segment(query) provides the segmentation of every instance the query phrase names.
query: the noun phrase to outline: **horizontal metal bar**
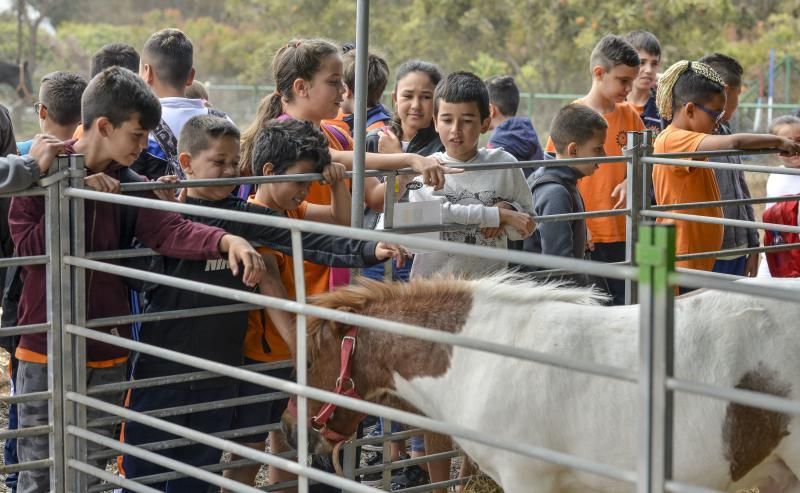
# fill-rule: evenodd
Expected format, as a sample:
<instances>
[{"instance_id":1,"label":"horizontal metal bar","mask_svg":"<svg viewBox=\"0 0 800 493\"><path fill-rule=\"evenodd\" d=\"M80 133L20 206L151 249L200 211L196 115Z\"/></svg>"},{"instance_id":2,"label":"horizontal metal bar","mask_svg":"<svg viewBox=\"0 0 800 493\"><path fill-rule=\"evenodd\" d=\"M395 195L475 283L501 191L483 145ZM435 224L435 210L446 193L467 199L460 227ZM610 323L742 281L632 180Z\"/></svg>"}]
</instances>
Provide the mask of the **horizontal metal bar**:
<instances>
[{"instance_id":1,"label":"horizontal metal bar","mask_svg":"<svg viewBox=\"0 0 800 493\"><path fill-rule=\"evenodd\" d=\"M51 391L43 391L39 392L36 392L24 394L20 394L0 397L0 403L8 405L9 404L17 404L26 402L41 401L50 399L51 395Z\"/></svg>"},{"instance_id":2,"label":"horizontal metal bar","mask_svg":"<svg viewBox=\"0 0 800 493\"><path fill-rule=\"evenodd\" d=\"M267 433L280 429L280 423L256 426L231 430L210 434L215 437L234 440L241 437L245 437L255 434ZM183 438L174 439L136 445L148 451L158 451L176 448L194 444L195 442L191 440ZM117 451L109 450L101 450L88 456L88 460L95 460L114 457L119 455Z\"/></svg>"},{"instance_id":3,"label":"horizontal metal bar","mask_svg":"<svg viewBox=\"0 0 800 493\"><path fill-rule=\"evenodd\" d=\"M702 258L707 258L728 257L748 255L754 253L760 253L800 249L800 243L789 243L791 244L774 245L763 247L741 248L723 250L701 253L680 255L676 256L676 261Z\"/></svg>"},{"instance_id":4,"label":"horizontal metal bar","mask_svg":"<svg viewBox=\"0 0 800 493\"><path fill-rule=\"evenodd\" d=\"M164 482L187 477L187 474L172 471L135 478L136 482L142 485L145 485ZM244 459L225 463L220 463L199 467L200 469L214 473L218 473L225 470L241 468L257 464L261 464L251 460ZM105 485L96 485L87 490L87 493L95 493L103 491L109 491L113 489ZM277 454L280 456L285 456L288 454Z\"/></svg>"},{"instance_id":5,"label":"horizontal metal bar","mask_svg":"<svg viewBox=\"0 0 800 493\"><path fill-rule=\"evenodd\" d=\"M0 193L0 198L28 197L33 196L44 196L47 191L43 188L32 188L24 190L15 192L7 193Z\"/></svg>"},{"instance_id":6,"label":"horizontal metal bar","mask_svg":"<svg viewBox=\"0 0 800 493\"><path fill-rule=\"evenodd\" d=\"M387 462L356 469L355 473L358 475L365 474L369 474L386 470L392 470L424 463L449 459L465 455L462 451L456 450L443 452L420 457Z\"/></svg>"},{"instance_id":7,"label":"horizontal metal bar","mask_svg":"<svg viewBox=\"0 0 800 493\"><path fill-rule=\"evenodd\" d=\"M41 426L36 426L3 431L0 431L0 440L6 440L16 438L46 435L52 432L52 427L49 425L39 425Z\"/></svg>"},{"instance_id":8,"label":"horizontal metal bar","mask_svg":"<svg viewBox=\"0 0 800 493\"><path fill-rule=\"evenodd\" d=\"M113 260L131 258L137 258L161 255L154 250L147 248L130 248L128 249L112 250L91 252L87 252L86 257L87 258L95 260Z\"/></svg>"},{"instance_id":9,"label":"horizontal metal bar","mask_svg":"<svg viewBox=\"0 0 800 493\"><path fill-rule=\"evenodd\" d=\"M241 406L265 402L269 402L289 398L288 394L281 392L272 392L274 393L256 395L226 399L203 403L178 406L167 408L148 411L141 413L150 416L162 418L196 413ZM102 427L123 422L121 418L114 416L93 419L86 424L90 427Z\"/></svg>"},{"instance_id":10,"label":"horizontal metal bar","mask_svg":"<svg viewBox=\"0 0 800 493\"><path fill-rule=\"evenodd\" d=\"M797 290L785 289L759 284L732 281L743 279L732 276L726 276L708 272L692 271L685 269L671 274L669 278L670 285L699 289L703 288L731 292L753 296L757 296L796 303L800 303L800 296Z\"/></svg>"},{"instance_id":11,"label":"horizontal metal bar","mask_svg":"<svg viewBox=\"0 0 800 493\"><path fill-rule=\"evenodd\" d=\"M101 490L96 490L95 487L88 489L88 491L106 491L113 490L115 486L119 486L131 491L139 493L160 493L160 491L148 486L142 485L135 482L109 472L81 462L74 459L69 459L67 463L70 468L80 471L84 473L99 478L109 484L98 485L104 488Z\"/></svg>"},{"instance_id":12,"label":"horizontal metal bar","mask_svg":"<svg viewBox=\"0 0 800 493\"><path fill-rule=\"evenodd\" d=\"M444 344L454 345L573 370L585 372L630 382L635 382L637 377L634 371L595 363L575 360L561 356L532 350L499 344L489 341L388 320L364 316L358 314L320 307L229 288L214 286L186 279L132 269L110 264L67 256L63 260L65 264L144 280L191 291L201 291L209 295L249 302L294 313L309 315L336 321L347 324L384 331Z\"/></svg>"},{"instance_id":13,"label":"horizontal metal bar","mask_svg":"<svg viewBox=\"0 0 800 493\"><path fill-rule=\"evenodd\" d=\"M640 215L647 217L671 219L722 225L727 226L733 226L751 229L761 229L773 231L793 233L800 233L800 227L769 223L721 218L691 214L685 214L669 212L647 211L640 211Z\"/></svg>"},{"instance_id":14,"label":"horizontal metal bar","mask_svg":"<svg viewBox=\"0 0 800 493\"><path fill-rule=\"evenodd\" d=\"M94 386L87 389L87 395L98 395L106 393L119 392L125 390L137 388L146 388L181 383L205 380L215 378L220 378L218 374L206 371L198 371L165 376L134 380L129 380L124 382ZM285 361L270 363L262 363L240 366L240 368L252 371L263 371L293 367L292 361Z\"/></svg>"},{"instance_id":15,"label":"horizontal metal bar","mask_svg":"<svg viewBox=\"0 0 800 493\"><path fill-rule=\"evenodd\" d=\"M401 234L405 235L410 234L416 234L432 232L447 232L464 230L466 226L458 224L444 224L440 225L429 225L409 226L385 228L382 230L396 234Z\"/></svg>"},{"instance_id":16,"label":"horizontal metal bar","mask_svg":"<svg viewBox=\"0 0 800 493\"><path fill-rule=\"evenodd\" d=\"M186 464L168 457L151 452L99 434L71 425L67 427L66 432L77 437L111 448L118 450L124 454L131 455L166 468L184 473L198 479L227 489L234 492L251 493L261 493L258 489L206 471L200 468ZM80 396L96 403L108 403L91 398ZM91 406L103 410L101 406ZM109 404L110 408L118 407ZM74 395L70 391L69 395ZM112 412L106 409L107 412Z\"/></svg>"},{"instance_id":17,"label":"horizontal metal bar","mask_svg":"<svg viewBox=\"0 0 800 493\"><path fill-rule=\"evenodd\" d=\"M685 203L677 204L672 204L648 207L647 210L658 211L663 211L689 209L713 207L724 207L737 205L770 204L783 202L796 201L800 199L800 196L782 196L780 197L770 197L743 199Z\"/></svg>"},{"instance_id":18,"label":"horizontal metal bar","mask_svg":"<svg viewBox=\"0 0 800 493\"><path fill-rule=\"evenodd\" d=\"M692 382L675 378L669 378L666 384L667 388L674 391L692 394L740 404L756 408L794 416L800 416L800 401L790 399L743 389L727 388L699 382Z\"/></svg>"},{"instance_id":19,"label":"horizontal metal bar","mask_svg":"<svg viewBox=\"0 0 800 493\"><path fill-rule=\"evenodd\" d=\"M627 157L623 156L610 156L606 157L593 157L562 159L550 159L508 162L488 163L447 163L447 167L463 169L465 172L476 171L540 167L559 167L582 164L599 164L597 165L620 163L627 161Z\"/></svg>"},{"instance_id":20,"label":"horizontal metal bar","mask_svg":"<svg viewBox=\"0 0 800 493\"><path fill-rule=\"evenodd\" d=\"M217 372L222 375L240 380L270 387L285 392L355 410L369 415L385 417L394 421L483 444L488 446L610 478L631 483L636 482L636 473L534 445L517 443L498 436L489 435L461 426L431 419L426 417L311 387L305 387L286 380L245 370L181 353L72 325L66 325L65 332L141 352L190 366ZM138 422L215 447L222 443L201 433L147 416L89 397L69 392L68 399ZM218 447L244 457L259 460L264 457L252 449L238 448L234 452L226 445ZM292 469L286 469L280 464L275 465L280 468L296 474L301 470L297 464L292 463ZM308 477L319 479L307 472Z\"/></svg>"},{"instance_id":21,"label":"horizontal metal bar","mask_svg":"<svg viewBox=\"0 0 800 493\"><path fill-rule=\"evenodd\" d=\"M800 176L800 169L754 165L737 164L708 161L695 161L687 159L669 159L653 156L649 157L644 157L640 160L646 164L654 164L675 166L699 168L717 169L760 173L777 174Z\"/></svg>"},{"instance_id":22,"label":"horizontal metal bar","mask_svg":"<svg viewBox=\"0 0 800 493\"><path fill-rule=\"evenodd\" d=\"M53 458L44 459L14 464L4 464L0 465L0 474L11 474L17 472L49 468L53 463Z\"/></svg>"},{"instance_id":23,"label":"horizontal metal bar","mask_svg":"<svg viewBox=\"0 0 800 493\"><path fill-rule=\"evenodd\" d=\"M50 323L41 323L39 324L32 324L21 326L4 327L0 328L0 336L8 337L45 332L50 330Z\"/></svg>"},{"instance_id":24,"label":"horizontal metal bar","mask_svg":"<svg viewBox=\"0 0 800 493\"><path fill-rule=\"evenodd\" d=\"M740 150L732 149L730 150L707 151L699 152L668 153L654 154L647 157L658 158L669 158L673 159L692 158L711 158L716 157L739 156L774 154L781 152L777 149L760 149Z\"/></svg>"},{"instance_id":25,"label":"horizontal metal bar","mask_svg":"<svg viewBox=\"0 0 800 493\"><path fill-rule=\"evenodd\" d=\"M325 234L370 241L383 241L400 244L413 248L427 250L444 251L455 254L554 269L569 269L583 272L589 275L619 279L637 279L638 269L631 267L609 266L603 263L525 252L498 249L412 236L406 236L380 231L347 227L310 221L295 220L284 217L214 208L115 194L104 193L83 189L71 188L65 191L65 195L71 197L179 213L295 230L307 233Z\"/></svg>"},{"instance_id":26,"label":"horizontal metal bar","mask_svg":"<svg viewBox=\"0 0 800 493\"><path fill-rule=\"evenodd\" d=\"M112 317L91 320L87 322L86 326L90 328L112 326L122 324L128 324L136 322L149 322L205 316L240 312L261 309L261 307L257 305L246 303L234 304L210 307L175 310L159 312L151 312L143 314Z\"/></svg>"},{"instance_id":27,"label":"horizontal metal bar","mask_svg":"<svg viewBox=\"0 0 800 493\"><path fill-rule=\"evenodd\" d=\"M402 489L403 493L423 493L437 489L447 488L449 492L449 487L467 483L469 480L473 479L473 475L465 478L457 478L439 482L423 485Z\"/></svg>"},{"instance_id":28,"label":"horizontal metal bar","mask_svg":"<svg viewBox=\"0 0 800 493\"><path fill-rule=\"evenodd\" d=\"M630 214L630 208L625 209L605 210L577 213L570 213L539 216L534 217L534 220L538 223L546 223L553 222L570 221L578 219L584 219L600 217L608 217L628 215Z\"/></svg>"},{"instance_id":29,"label":"horizontal metal bar","mask_svg":"<svg viewBox=\"0 0 800 493\"><path fill-rule=\"evenodd\" d=\"M49 256L45 255L41 255L37 256L17 257L6 258L0 259L0 268L5 268L14 266L39 265L43 265L49 263Z\"/></svg>"},{"instance_id":30,"label":"horizontal metal bar","mask_svg":"<svg viewBox=\"0 0 800 493\"><path fill-rule=\"evenodd\" d=\"M414 436L419 436L425 434L424 430L419 429L415 429L392 433L378 436L364 437L358 439L350 440L347 444L357 447L369 444L372 444L405 440Z\"/></svg>"},{"instance_id":31,"label":"horizontal metal bar","mask_svg":"<svg viewBox=\"0 0 800 493\"><path fill-rule=\"evenodd\" d=\"M721 491L698 486L688 484L676 481L665 481L665 491L672 493L726 493Z\"/></svg>"},{"instance_id":32,"label":"horizontal metal bar","mask_svg":"<svg viewBox=\"0 0 800 493\"><path fill-rule=\"evenodd\" d=\"M328 473L308 467L302 467L297 463L269 454L255 450L243 445L213 437L189 428L148 416L89 397L71 392L66 393L66 399L106 412L119 415L128 420L137 422L147 426L190 439L199 443L225 451L278 468L299 476L304 476L344 490L356 493L375 493L372 489L350 480ZM92 433L96 439L97 443L149 461L156 460L162 466L170 469L195 475L198 479L231 489L231 491L261 492L251 487L245 487L240 483L222 478L202 470L136 447ZM69 425L66 432L86 437L89 432Z\"/></svg>"}]
</instances>

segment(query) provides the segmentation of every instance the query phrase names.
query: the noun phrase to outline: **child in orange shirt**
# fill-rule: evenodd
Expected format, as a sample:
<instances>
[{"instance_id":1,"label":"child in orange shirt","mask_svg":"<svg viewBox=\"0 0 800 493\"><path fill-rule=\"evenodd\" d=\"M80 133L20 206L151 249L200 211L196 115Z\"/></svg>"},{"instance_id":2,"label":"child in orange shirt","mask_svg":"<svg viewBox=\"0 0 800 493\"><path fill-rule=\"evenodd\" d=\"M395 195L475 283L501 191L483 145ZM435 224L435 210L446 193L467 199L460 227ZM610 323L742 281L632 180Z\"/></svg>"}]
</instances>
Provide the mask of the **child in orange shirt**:
<instances>
[{"instance_id":1,"label":"child in orange shirt","mask_svg":"<svg viewBox=\"0 0 800 493\"><path fill-rule=\"evenodd\" d=\"M604 148L607 156L622 156L627 140L627 132L644 130L644 125L636 109L625 101L632 88L633 82L639 74L640 59L635 49L620 36L607 35L600 40L592 52L590 59L592 86L588 95L574 102L587 106L601 114L609 125ZM595 173L578 181L578 189L584 201L587 212L622 208L626 206L626 185L627 168L624 162L601 165ZM614 216L586 219L590 236L589 247L592 252L592 259L604 262L622 262L626 260L626 216ZM624 304L624 281L605 279L615 304ZM552 140L548 139L546 150L551 153L555 151Z\"/></svg>"},{"instance_id":2,"label":"child in orange shirt","mask_svg":"<svg viewBox=\"0 0 800 493\"><path fill-rule=\"evenodd\" d=\"M673 121L656 139L654 147L655 153L701 152L732 149L756 149L777 148L781 150L781 155L790 156L800 154L800 144L778 136L755 134L712 135L716 127L723 121L726 102L725 84L718 74L708 65L698 62L680 61L669 68L660 79L656 98L659 110L664 119ZM721 200L714 169L664 165L654 165L653 178L656 200L658 205ZM723 244L723 225L681 220L676 220L676 253L679 255L719 250ZM711 271L715 261L714 257L676 262L678 266L698 270ZM673 211L680 213L720 218L724 217L720 207L703 208Z\"/></svg>"}]
</instances>

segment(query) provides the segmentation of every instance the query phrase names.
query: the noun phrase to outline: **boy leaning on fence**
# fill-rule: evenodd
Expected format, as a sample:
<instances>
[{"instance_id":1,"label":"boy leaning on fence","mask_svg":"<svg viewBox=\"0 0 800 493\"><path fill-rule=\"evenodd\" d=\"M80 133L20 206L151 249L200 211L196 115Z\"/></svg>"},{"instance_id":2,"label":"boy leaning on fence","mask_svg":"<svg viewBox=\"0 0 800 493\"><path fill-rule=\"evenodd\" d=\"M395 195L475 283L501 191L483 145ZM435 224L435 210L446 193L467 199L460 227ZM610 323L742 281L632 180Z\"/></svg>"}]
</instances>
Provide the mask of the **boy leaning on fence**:
<instances>
[{"instance_id":1,"label":"boy leaning on fence","mask_svg":"<svg viewBox=\"0 0 800 493\"><path fill-rule=\"evenodd\" d=\"M82 98L84 136L69 149L84 155L87 174L86 185L100 191L117 192L122 174L133 174L127 169L146 145L147 134L160 120L160 104L141 79L127 69L111 68L101 73L91 81ZM244 239L230 235L220 229L194 223L175 214L140 208L134 217L135 225L130 225L141 242L164 254L193 259L216 259L226 252L233 272L243 271L244 278L252 284L259 280L264 268L262 258ZM47 223L43 197L18 197L12 200L9 224L19 256L42 255L46 252L45 236ZM123 208L110 203L85 201L86 251L114 250L120 248ZM87 273L87 314L89 318L118 317L130 314L127 291L121 278L100 272ZM23 334L15 355L20 360L17 385L18 394L47 391L47 333ZM87 343L87 382L89 386L124 381L128 350L89 339ZM45 265L25 266L25 280L19 305L19 325L47 322ZM20 462L46 459L48 455L48 435L19 438L18 453ZM20 429L48 424L48 406L46 401L19 403ZM48 469L21 471L18 486L19 493L50 491ZM100 327L99 331L125 337L130 335L129 324ZM103 394L106 400L121 404L121 393ZM95 432L110 436L113 426L93 428ZM90 408L87 412L90 420L102 414ZM106 460L94 461L96 467L104 468ZM99 447L89 442L90 453ZM244 262L246 268L240 269L240 261Z\"/></svg>"}]
</instances>

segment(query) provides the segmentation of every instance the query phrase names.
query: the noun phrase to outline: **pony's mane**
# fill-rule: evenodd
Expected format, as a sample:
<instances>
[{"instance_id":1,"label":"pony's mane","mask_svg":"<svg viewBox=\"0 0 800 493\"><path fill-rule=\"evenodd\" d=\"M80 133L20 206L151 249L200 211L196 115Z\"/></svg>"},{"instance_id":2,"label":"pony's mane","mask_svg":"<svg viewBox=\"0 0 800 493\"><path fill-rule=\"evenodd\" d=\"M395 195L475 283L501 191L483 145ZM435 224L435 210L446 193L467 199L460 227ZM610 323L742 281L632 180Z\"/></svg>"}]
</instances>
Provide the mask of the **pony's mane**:
<instances>
[{"instance_id":1,"label":"pony's mane","mask_svg":"<svg viewBox=\"0 0 800 493\"><path fill-rule=\"evenodd\" d=\"M309 300L316 306L359 313L369 304L399 304L404 299L416 299L420 297L446 301L450 297L463 295L465 291L478 294L483 299L493 298L512 303L562 302L586 305L599 305L608 300L607 296L592 288L575 287L563 282L546 282L531 280L523 275L511 272L505 272L482 278L470 280L453 276L437 276L429 278L415 279L409 282L381 282L361 277L356 284L314 296ZM316 339L327 321L319 318L312 318L308 326L308 337Z\"/></svg>"}]
</instances>

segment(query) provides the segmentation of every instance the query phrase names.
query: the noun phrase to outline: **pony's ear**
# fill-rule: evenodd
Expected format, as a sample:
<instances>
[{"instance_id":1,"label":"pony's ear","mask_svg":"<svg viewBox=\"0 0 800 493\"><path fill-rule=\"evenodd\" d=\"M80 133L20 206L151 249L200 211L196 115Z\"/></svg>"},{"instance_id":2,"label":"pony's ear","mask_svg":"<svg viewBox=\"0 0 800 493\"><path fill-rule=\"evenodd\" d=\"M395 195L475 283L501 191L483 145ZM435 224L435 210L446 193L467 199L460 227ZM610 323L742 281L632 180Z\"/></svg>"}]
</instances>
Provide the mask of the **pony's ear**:
<instances>
[{"instance_id":1,"label":"pony's ear","mask_svg":"<svg viewBox=\"0 0 800 493\"><path fill-rule=\"evenodd\" d=\"M337 321L333 321L329 320L328 324L332 332L337 336L341 336L349 329L350 325L342 323ZM336 308L337 311L341 311L345 312L354 313L355 311L354 307L344 305L346 306L340 306Z\"/></svg>"}]
</instances>

